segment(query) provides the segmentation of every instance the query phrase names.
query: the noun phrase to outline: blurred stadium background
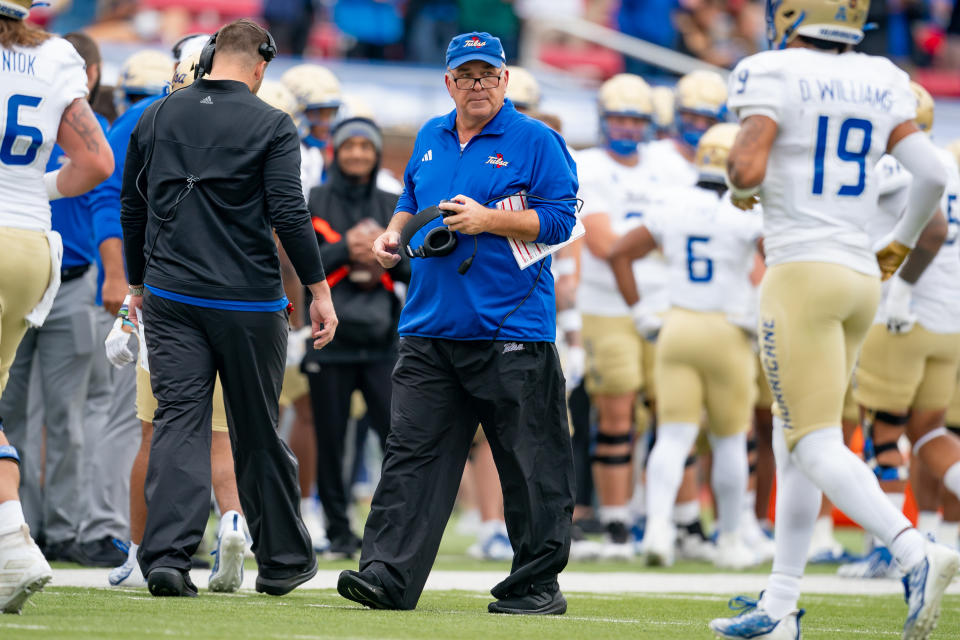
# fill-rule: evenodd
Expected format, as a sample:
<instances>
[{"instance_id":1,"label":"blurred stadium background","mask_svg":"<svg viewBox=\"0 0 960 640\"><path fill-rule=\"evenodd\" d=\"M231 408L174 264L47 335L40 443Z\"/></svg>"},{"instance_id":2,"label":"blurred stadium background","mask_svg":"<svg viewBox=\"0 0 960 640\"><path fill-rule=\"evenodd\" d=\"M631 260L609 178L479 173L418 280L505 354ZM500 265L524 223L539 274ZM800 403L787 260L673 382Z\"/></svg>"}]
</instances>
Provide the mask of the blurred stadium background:
<instances>
[{"instance_id":1,"label":"blurred stadium background","mask_svg":"<svg viewBox=\"0 0 960 640\"><path fill-rule=\"evenodd\" d=\"M286 69L304 59L326 65L338 76L345 94L367 104L387 133L384 165L401 176L416 130L427 118L452 108L439 76L446 44L455 33L473 30L488 31L502 38L510 64L520 64L533 72L543 90L540 111L560 116L567 141L576 149L592 145L597 140L596 89L603 80L623 70L641 74L652 84L672 86L680 75L700 66L727 71L741 58L765 47L764 0L79 0L50 0L50 5L33 10L31 19L60 34L83 28L101 44L104 57L104 85L114 85L124 59L139 49L154 48L166 51L186 33L210 33L233 18L253 17L272 30L283 55L270 65L268 77L277 80ZM935 135L941 144L960 137L960 5L957 0L872 0L869 21L876 25L858 49L888 56L910 72L937 100Z\"/></svg>"}]
</instances>

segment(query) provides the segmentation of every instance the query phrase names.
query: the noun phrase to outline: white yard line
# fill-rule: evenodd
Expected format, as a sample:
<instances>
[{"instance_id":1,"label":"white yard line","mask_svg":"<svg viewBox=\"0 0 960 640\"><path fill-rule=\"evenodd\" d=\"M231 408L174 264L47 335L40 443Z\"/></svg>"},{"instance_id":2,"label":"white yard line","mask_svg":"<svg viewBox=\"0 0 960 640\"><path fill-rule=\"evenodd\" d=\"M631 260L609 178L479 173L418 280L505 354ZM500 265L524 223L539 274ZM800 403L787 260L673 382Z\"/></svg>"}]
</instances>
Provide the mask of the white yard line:
<instances>
[{"instance_id":1,"label":"white yard line","mask_svg":"<svg viewBox=\"0 0 960 640\"><path fill-rule=\"evenodd\" d=\"M571 593L612 594L714 594L721 596L740 594L755 594L766 588L767 576L762 574L692 574L641 572L633 573L594 573L569 571L561 574L559 580L562 590ZM866 580L844 579L834 576L818 574L805 577L802 586L804 594L874 595L903 595L903 586L897 580ZM429 590L453 590L486 592L506 576L501 571L433 571L425 586ZM56 569L50 586L93 587L107 587L109 569ZM324 570L300 589L331 589L336 587L339 571ZM206 589L209 571L195 571L190 575L199 588ZM254 590L256 574L249 571L244 575L243 588ZM949 594L960 595L960 581L955 581L948 590Z\"/></svg>"}]
</instances>

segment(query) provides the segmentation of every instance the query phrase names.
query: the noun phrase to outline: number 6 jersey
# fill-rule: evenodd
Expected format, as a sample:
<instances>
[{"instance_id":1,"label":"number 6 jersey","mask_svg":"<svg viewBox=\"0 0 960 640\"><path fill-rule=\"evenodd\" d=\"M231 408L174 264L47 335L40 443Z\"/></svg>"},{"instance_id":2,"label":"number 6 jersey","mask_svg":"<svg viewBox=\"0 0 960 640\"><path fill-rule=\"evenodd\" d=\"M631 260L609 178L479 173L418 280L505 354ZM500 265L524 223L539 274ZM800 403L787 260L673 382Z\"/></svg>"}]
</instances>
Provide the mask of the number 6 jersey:
<instances>
[{"instance_id":1,"label":"number 6 jersey","mask_svg":"<svg viewBox=\"0 0 960 640\"><path fill-rule=\"evenodd\" d=\"M768 116L778 124L778 133L771 150L760 196L764 210L764 234L767 265L803 261L838 263L869 275L880 274L866 229L868 219L876 213L878 195L874 167L885 152L891 130L915 117L916 103L907 74L885 58L850 52L839 54L801 48L762 52L742 60L730 77L728 104L742 120L752 115Z\"/></svg>"},{"instance_id":2,"label":"number 6 jersey","mask_svg":"<svg viewBox=\"0 0 960 640\"><path fill-rule=\"evenodd\" d=\"M18 47L0 48L0 226L45 231L51 229L49 200L42 179L49 156L57 138L63 112L75 99L87 97L87 89L84 62L71 44L60 38L52 37L34 48Z\"/></svg>"}]
</instances>

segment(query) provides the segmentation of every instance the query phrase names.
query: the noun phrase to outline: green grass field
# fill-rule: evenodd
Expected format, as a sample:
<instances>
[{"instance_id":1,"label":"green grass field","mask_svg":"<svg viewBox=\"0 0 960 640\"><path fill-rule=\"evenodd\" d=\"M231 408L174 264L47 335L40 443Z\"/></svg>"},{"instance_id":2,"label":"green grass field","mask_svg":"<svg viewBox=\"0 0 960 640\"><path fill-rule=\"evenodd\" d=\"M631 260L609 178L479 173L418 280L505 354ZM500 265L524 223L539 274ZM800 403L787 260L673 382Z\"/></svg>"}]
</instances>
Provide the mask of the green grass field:
<instances>
[{"instance_id":1,"label":"green grass field","mask_svg":"<svg viewBox=\"0 0 960 640\"><path fill-rule=\"evenodd\" d=\"M649 639L668 640L712 638L705 622L726 612L725 599L717 596L611 596L591 594L567 594L570 606L567 616L534 618L486 614L488 596L464 592L425 592L417 610L410 612L380 612L363 609L329 591L297 591L281 599L249 593L222 595L203 593L197 599L154 599L141 590L111 591L95 589L49 588L30 603L22 616L0 617L0 638L23 639L107 640L161 638L252 640L310 640L317 639L362 640L438 640L478 638L520 640ZM804 621L804 639L834 640L846 638L898 638L905 605L898 597L861 597L807 596L801 603L810 610ZM960 597L950 597L944 609L944 618L933 638L960 638Z\"/></svg>"},{"instance_id":2,"label":"green grass field","mask_svg":"<svg viewBox=\"0 0 960 640\"><path fill-rule=\"evenodd\" d=\"M566 593L570 605L566 616L537 618L489 615L486 611L489 583L478 579L475 584L465 583L462 591L426 591L414 612L383 612L367 610L343 599L331 590L298 590L280 599L249 592L225 595L204 591L195 599L154 599L143 589L112 590L50 586L27 603L22 616L0 616L0 640L42 639L95 640L165 638L246 640L285 639L389 640L394 639L572 640L615 639L699 640L713 637L705 625L711 618L728 615L726 602L731 593L694 595L666 594L661 595ZM809 612L803 622L804 639L899 638L906 607L900 596L839 596L805 595L800 602ZM509 571L508 563L473 560L464 554L474 539L447 528L435 569L461 571ZM935 640L960 638L960 596L948 596ZM649 572L639 560L632 562L575 562L567 570L582 572ZM674 573L718 573L711 565L683 562L663 571ZM859 550L863 534L850 529L837 534L850 549ZM356 568L356 561L323 561L320 569ZM809 566L808 574L834 574L834 566ZM766 574L769 564L749 571ZM254 563L248 560L247 571L257 571Z\"/></svg>"}]
</instances>

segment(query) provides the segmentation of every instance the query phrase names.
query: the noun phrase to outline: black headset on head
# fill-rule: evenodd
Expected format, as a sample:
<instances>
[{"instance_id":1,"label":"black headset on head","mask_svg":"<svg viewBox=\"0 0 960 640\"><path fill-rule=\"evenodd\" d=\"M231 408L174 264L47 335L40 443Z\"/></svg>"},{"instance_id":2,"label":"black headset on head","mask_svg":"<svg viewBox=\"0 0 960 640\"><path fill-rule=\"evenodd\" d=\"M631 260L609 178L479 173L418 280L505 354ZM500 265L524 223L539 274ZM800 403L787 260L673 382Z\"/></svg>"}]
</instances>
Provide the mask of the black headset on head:
<instances>
[{"instance_id":1,"label":"black headset on head","mask_svg":"<svg viewBox=\"0 0 960 640\"><path fill-rule=\"evenodd\" d=\"M201 51L200 57L195 67L194 74L195 79L199 78L208 73L212 70L213 62L216 46L216 41L220 31L218 31L212 34L210 38ZM278 52L276 43L271 33L265 29L264 30L268 41L261 43L258 48L258 52L263 59L268 63L276 57Z\"/></svg>"}]
</instances>

